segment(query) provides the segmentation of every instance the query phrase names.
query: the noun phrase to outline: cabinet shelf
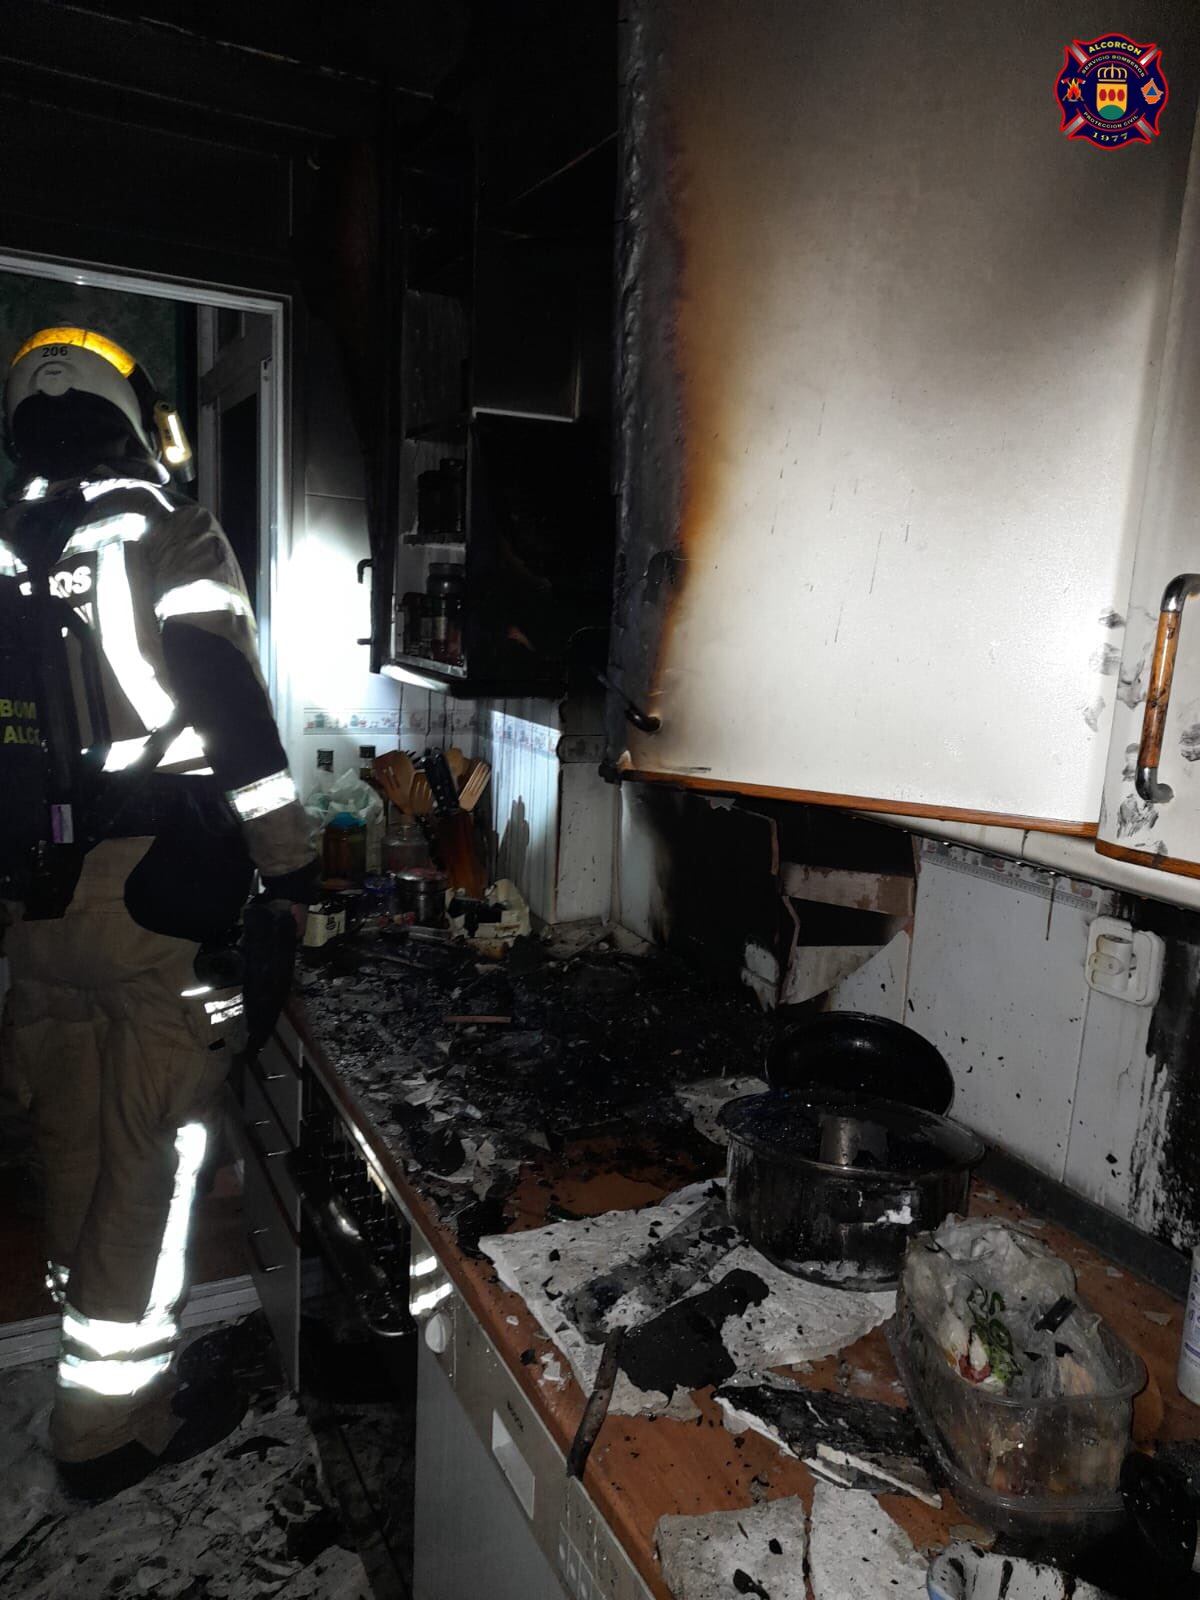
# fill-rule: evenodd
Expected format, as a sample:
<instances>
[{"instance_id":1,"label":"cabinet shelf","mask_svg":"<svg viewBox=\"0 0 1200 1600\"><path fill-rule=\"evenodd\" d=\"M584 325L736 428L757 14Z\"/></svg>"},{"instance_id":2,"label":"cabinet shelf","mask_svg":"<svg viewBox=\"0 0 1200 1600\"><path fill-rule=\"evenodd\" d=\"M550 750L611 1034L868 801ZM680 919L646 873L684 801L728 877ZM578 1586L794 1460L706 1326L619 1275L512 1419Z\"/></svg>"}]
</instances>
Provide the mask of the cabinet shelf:
<instances>
[{"instance_id":1,"label":"cabinet shelf","mask_svg":"<svg viewBox=\"0 0 1200 1600\"><path fill-rule=\"evenodd\" d=\"M416 423L405 428L405 440L420 442L440 441L452 444L461 444L465 436L469 420L465 413L458 415Z\"/></svg>"},{"instance_id":2,"label":"cabinet shelf","mask_svg":"<svg viewBox=\"0 0 1200 1600\"><path fill-rule=\"evenodd\" d=\"M384 674L402 682L440 692L451 690L464 693L468 678L467 666L436 661L426 657L403 654L397 654L384 662L381 669Z\"/></svg>"}]
</instances>

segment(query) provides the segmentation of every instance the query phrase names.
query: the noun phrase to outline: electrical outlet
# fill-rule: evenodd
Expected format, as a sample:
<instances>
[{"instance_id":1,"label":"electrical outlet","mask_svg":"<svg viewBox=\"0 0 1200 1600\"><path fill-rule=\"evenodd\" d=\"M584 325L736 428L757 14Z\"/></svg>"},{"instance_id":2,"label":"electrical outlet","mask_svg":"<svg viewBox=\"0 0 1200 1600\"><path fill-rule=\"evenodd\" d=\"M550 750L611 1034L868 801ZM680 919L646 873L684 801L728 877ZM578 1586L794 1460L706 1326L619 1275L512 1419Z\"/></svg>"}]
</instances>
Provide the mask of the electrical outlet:
<instances>
[{"instance_id":1,"label":"electrical outlet","mask_svg":"<svg viewBox=\"0 0 1200 1600\"><path fill-rule=\"evenodd\" d=\"M1090 924L1085 968L1087 983L1094 990L1135 1005L1148 1006L1156 1001L1160 992L1165 946L1160 936L1144 931L1135 931L1130 923L1107 917L1098 917Z\"/></svg>"}]
</instances>

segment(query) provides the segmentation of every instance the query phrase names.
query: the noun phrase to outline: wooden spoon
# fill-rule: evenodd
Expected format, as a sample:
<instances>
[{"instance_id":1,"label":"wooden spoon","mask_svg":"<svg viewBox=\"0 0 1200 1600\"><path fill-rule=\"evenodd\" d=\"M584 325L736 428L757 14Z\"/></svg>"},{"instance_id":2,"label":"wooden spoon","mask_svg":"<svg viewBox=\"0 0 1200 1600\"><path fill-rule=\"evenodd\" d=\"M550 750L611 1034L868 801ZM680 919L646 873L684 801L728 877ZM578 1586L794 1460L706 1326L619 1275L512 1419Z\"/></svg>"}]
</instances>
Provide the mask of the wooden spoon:
<instances>
[{"instance_id":1,"label":"wooden spoon","mask_svg":"<svg viewBox=\"0 0 1200 1600\"><path fill-rule=\"evenodd\" d=\"M459 800L460 807L466 811L472 811L482 797L490 780L491 772L490 764L483 760L479 760L474 765L460 791Z\"/></svg>"}]
</instances>

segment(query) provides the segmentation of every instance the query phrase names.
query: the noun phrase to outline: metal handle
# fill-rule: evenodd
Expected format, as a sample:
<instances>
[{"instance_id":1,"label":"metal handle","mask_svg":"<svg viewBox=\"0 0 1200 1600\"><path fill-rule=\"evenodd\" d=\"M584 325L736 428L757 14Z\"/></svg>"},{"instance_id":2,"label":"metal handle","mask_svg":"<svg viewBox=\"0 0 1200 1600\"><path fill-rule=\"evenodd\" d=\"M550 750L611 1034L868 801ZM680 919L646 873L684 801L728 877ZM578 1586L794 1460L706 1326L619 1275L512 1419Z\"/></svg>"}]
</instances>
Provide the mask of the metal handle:
<instances>
[{"instance_id":1,"label":"metal handle","mask_svg":"<svg viewBox=\"0 0 1200 1600\"><path fill-rule=\"evenodd\" d=\"M266 1262L256 1241L259 1236L267 1234L269 1230L265 1228L256 1228L250 1230L248 1234L249 1245L256 1264L260 1272L265 1275L283 1270L282 1264L270 1264Z\"/></svg>"},{"instance_id":2,"label":"metal handle","mask_svg":"<svg viewBox=\"0 0 1200 1600\"><path fill-rule=\"evenodd\" d=\"M1174 790L1158 779L1158 768L1161 757L1184 605L1189 598L1200 593L1200 573L1183 573L1174 578L1164 590L1151 665L1137 765L1136 791L1147 804L1163 804L1174 798Z\"/></svg>"},{"instance_id":3,"label":"metal handle","mask_svg":"<svg viewBox=\"0 0 1200 1600\"><path fill-rule=\"evenodd\" d=\"M282 1158L291 1154L290 1146L276 1150L267 1150L251 1130L258 1128L274 1128L274 1123L269 1119L259 1119L245 1124L247 1140L258 1159L264 1162L269 1160Z\"/></svg>"},{"instance_id":4,"label":"metal handle","mask_svg":"<svg viewBox=\"0 0 1200 1600\"><path fill-rule=\"evenodd\" d=\"M357 581L360 586L364 583L364 574L369 569L373 569L375 564L372 557L361 559L357 564L356 569ZM369 635L365 638L357 638L356 643L361 646L368 646L373 642Z\"/></svg>"},{"instance_id":5,"label":"metal handle","mask_svg":"<svg viewBox=\"0 0 1200 1600\"><path fill-rule=\"evenodd\" d=\"M299 1074L293 1071L267 1072L262 1065L261 1058L252 1056L247 1058L247 1062L251 1075L259 1086L264 1088L268 1084L285 1081L294 1081L298 1078Z\"/></svg>"}]
</instances>

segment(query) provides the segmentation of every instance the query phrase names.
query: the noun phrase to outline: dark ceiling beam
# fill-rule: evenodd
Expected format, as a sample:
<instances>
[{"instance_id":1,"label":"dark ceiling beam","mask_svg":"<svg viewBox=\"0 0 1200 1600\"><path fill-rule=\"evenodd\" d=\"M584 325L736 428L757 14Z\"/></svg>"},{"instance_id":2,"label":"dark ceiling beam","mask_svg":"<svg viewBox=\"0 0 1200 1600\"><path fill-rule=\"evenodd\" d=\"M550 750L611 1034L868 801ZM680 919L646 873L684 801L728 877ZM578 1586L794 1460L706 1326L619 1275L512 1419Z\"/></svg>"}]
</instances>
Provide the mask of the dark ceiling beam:
<instances>
[{"instance_id":1,"label":"dark ceiling beam","mask_svg":"<svg viewBox=\"0 0 1200 1600\"><path fill-rule=\"evenodd\" d=\"M23 91L45 105L72 105L108 119L187 132L215 141L257 147L295 143L304 139L360 136L378 127L380 85L368 79L275 59L174 31L45 0L5 0L0 7L0 61L5 67L5 89L12 92L19 77ZM399 91L402 115L425 117L431 102L424 92Z\"/></svg>"},{"instance_id":2,"label":"dark ceiling beam","mask_svg":"<svg viewBox=\"0 0 1200 1600\"><path fill-rule=\"evenodd\" d=\"M151 0L64 0L68 8L182 34L278 61L377 82L384 76L412 93L431 94L460 52L467 22L462 0L352 0L352 4L304 4L299 0Z\"/></svg>"}]
</instances>

